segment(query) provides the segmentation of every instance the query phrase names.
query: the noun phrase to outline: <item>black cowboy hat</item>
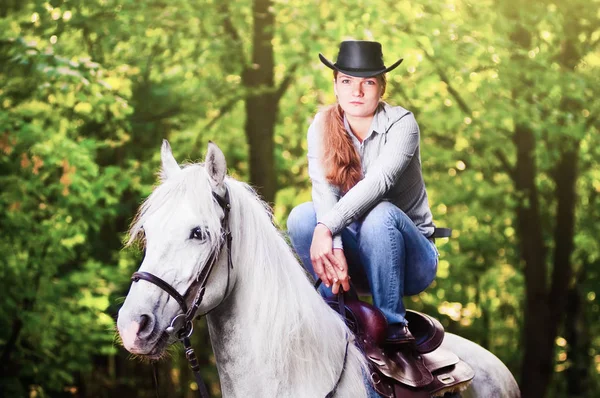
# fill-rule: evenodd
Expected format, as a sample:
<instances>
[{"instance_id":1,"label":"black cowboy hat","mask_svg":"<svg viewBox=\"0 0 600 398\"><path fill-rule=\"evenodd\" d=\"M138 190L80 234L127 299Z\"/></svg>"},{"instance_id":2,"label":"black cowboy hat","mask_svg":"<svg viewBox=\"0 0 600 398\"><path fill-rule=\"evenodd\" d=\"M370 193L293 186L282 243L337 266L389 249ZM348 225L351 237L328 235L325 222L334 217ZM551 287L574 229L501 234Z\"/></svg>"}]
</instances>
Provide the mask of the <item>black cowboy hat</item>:
<instances>
[{"instance_id":1,"label":"black cowboy hat","mask_svg":"<svg viewBox=\"0 0 600 398\"><path fill-rule=\"evenodd\" d=\"M371 77L389 72L397 67L404 59L400 59L389 67L386 67L383 62L382 46L379 42L367 41L343 41L340 45L340 47L336 63L332 63L319 52L319 57L322 63L330 68L351 76L360 77Z\"/></svg>"}]
</instances>

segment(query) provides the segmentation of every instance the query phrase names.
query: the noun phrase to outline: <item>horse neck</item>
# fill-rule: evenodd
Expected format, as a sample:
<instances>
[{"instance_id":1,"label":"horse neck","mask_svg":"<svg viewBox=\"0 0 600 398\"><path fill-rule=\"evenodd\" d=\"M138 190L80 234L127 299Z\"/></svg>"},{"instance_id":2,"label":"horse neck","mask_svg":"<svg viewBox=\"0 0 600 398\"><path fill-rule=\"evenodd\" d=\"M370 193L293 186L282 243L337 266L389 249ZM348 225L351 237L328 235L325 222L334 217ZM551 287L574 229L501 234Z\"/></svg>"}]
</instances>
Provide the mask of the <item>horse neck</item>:
<instances>
[{"instance_id":1,"label":"horse neck","mask_svg":"<svg viewBox=\"0 0 600 398\"><path fill-rule=\"evenodd\" d=\"M323 396L332 388L340 374L348 330L340 319L332 313L314 289L284 239L272 224L260 201L244 189L237 189L231 186L232 201L231 228L233 234L232 257L236 274L235 285L228 300L209 317L209 328L221 379L223 391L230 391L229 395L249 394L253 396L272 396L284 394L288 391L295 396ZM347 379L360 384L352 387L355 392L363 388L360 359L352 348L346 373L353 373Z\"/></svg>"}]
</instances>

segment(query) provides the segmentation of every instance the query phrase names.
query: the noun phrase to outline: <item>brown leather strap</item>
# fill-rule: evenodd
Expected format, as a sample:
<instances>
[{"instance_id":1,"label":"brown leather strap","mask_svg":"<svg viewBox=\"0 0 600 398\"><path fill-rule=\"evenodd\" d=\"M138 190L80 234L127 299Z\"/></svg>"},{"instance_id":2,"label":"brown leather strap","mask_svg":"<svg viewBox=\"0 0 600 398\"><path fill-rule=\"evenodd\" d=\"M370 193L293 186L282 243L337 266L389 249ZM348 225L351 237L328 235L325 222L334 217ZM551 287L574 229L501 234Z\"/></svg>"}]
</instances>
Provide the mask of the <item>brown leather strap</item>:
<instances>
[{"instance_id":1,"label":"brown leather strap","mask_svg":"<svg viewBox=\"0 0 600 398\"><path fill-rule=\"evenodd\" d=\"M200 373L200 367L196 356L191 344L189 337L185 337L185 338L181 340L184 346L186 358L187 358L190 365L191 370L193 371L201 398L210 398L207 388L204 382L201 377Z\"/></svg>"},{"instance_id":2,"label":"brown leather strap","mask_svg":"<svg viewBox=\"0 0 600 398\"><path fill-rule=\"evenodd\" d=\"M131 278L132 282L137 282L140 280L144 280L153 284L157 286L167 293L176 300L182 309L185 314L187 311L187 305L184 297L179 294L173 287L166 282L160 278L150 273L146 272L134 272Z\"/></svg>"}]
</instances>

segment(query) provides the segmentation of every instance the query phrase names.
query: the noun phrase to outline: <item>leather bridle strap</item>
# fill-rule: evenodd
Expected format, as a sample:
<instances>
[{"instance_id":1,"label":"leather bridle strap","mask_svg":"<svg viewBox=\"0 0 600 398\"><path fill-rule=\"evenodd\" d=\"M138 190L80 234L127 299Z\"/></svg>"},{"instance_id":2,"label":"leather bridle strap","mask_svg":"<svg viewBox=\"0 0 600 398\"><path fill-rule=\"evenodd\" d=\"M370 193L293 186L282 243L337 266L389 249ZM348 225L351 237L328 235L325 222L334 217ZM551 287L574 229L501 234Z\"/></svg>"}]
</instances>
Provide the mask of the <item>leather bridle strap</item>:
<instances>
[{"instance_id":1,"label":"leather bridle strap","mask_svg":"<svg viewBox=\"0 0 600 398\"><path fill-rule=\"evenodd\" d=\"M202 398L210 398L207 388L200 374L200 366L194 351L191 345L190 338L185 336L181 341L184 347L186 357L189 363L190 367L194 374L198 388L199 393Z\"/></svg>"},{"instance_id":2,"label":"leather bridle strap","mask_svg":"<svg viewBox=\"0 0 600 398\"><path fill-rule=\"evenodd\" d=\"M226 289L222 302L227 294L229 286L230 270L233 266L231 258L231 232L229 228L229 213L230 211L229 192L226 188L224 198L212 191L213 196L224 212L223 220L221 222L223 230L223 237L224 241L213 251L208 260L206 265L199 274L196 280L199 282L200 286L190 308L188 310L186 299L191 287L191 285L184 297L169 284L160 278L148 272L135 272L132 276L132 281L136 282L140 280L144 280L153 284L160 288L176 300L182 310L185 317L185 324L189 323L193 320L194 316L202 301L208 280L216 263L224 243L226 243L228 252L228 277ZM183 314L179 314L173 321L178 317Z\"/></svg>"},{"instance_id":3,"label":"leather bridle strap","mask_svg":"<svg viewBox=\"0 0 600 398\"><path fill-rule=\"evenodd\" d=\"M138 282L140 279L151 283L157 286L167 293L176 300L185 313L187 312L187 306L185 298L178 293L173 287L166 282L160 278L150 273L146 272L135 272L132 276L131 280L134 282Z\"/></svg>"},{"instance_id":4,"label":"leather bridle strap","mask_svg":"<svg viewBox=\"0 0 600 398\"><path fill-rule=\"evenodd\" d=\"M132 276L132 281L136 282L140 280L144 280L157 286L176 300L183 312L175 316L166 331L170 334L178 333L176 335L180 340L185 336L190 336L193 330L192 322L195 314L201 303L205 292L209 277L213 269L223 245L221 243L211 254L205 266L196 280L200 285L190 308L187 307L187 297L193 285L187 290L184 296L180 295L173 287L159 277L147 272L135 272ZM221 302L215 308L219 306L224 300L228 294L230 274L230 268L228 268L227 283ZM230 245L228 245L228 257L230 257Z\"/></svg>"},{"instance_id":5,"label":"leather bridle strap","mask_svg":"<svg viewBox=\"0 0 600 398\"><path fill-rule=\"evenodd\" d=\"M202 398L209 398L210 396L199 372L200 368L195 352L191 346L190 337L193 331L192 321L203 299L208 281L223 247L224 242L227 247L228 265L227 282L223 296L219 304L203 315L205 315L222 304L228 294L230 282L230 272L233 267L231 255L231 247L232 237L229 225L229 215L231 207L229 197L229 191L226 187L224 196L222 197L212 191L213 196L223 211L224 215L221 222L223 233L223 240L216 249L211 254L206 266L202 269L196 280L201 284L198 290L190 308L187 307L186 298L192 286L186 291L185 296L180 295L172 286L160 278L148 272L135 272L131 278L133 282L144 280L157 286L175 299L180 306L183 312L174 317L166 331L170 334L176 333L177 338L181 341L184 346L186 357L194 374L198 388L199 393ZM183 317L183 325L176 325L176 321L182 317Z\"/></svg>"}]
</instances>

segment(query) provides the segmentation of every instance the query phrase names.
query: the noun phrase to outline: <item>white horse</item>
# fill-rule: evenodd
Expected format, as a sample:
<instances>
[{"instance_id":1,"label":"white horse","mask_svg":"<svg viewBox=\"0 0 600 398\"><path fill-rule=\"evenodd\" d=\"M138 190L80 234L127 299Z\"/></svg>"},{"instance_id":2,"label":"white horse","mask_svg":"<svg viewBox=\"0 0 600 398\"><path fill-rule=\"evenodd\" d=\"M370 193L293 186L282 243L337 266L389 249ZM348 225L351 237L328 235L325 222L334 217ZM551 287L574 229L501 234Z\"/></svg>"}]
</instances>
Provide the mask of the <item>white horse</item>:
<instances>
[{"instance_id":1,"label":"white horse","mask_svg":"<svg viewBox=\"0 0 600 398\"><path fill-rule=\"evenodd\" d=\"M333 389L342 374L335 397L367 397L368 391L365 382L368 372L364 356L353 343L353 335L342 320L319 296L282 235L273 224L269 210L248 185L227 176L225 158L216 145L210 144L205 162L180 168L173 156L169 144L164 140L161 153L162 161L161 182L143 204L131 226L129 243L140 237L145 241L146 254L138 271L154 274L172 286L179 294L197 296L199 276L211 261L215 265L209 275L204 296L194 315L206 313L211 341L216 359L223 397L324 397ZM131 353L155 359L161 356L167 345L175 341L166 331L181 310L173 296L151 283L139 281L133 284L119 313L117 325L124 347ZM443 345L455 352L474 369L476 375L469 389L462 394L466 397L518 397L519 389L510 372L494 355L474 343L457 336L447 334ZM224 196L227 190L230 199L231 209L227 222L232 235L231 254L222 243L224 211L213 195ZM233 268L228 265L229 254ZM346 345L348 349L344 368Z\"/></svg>"}]
</instances>

